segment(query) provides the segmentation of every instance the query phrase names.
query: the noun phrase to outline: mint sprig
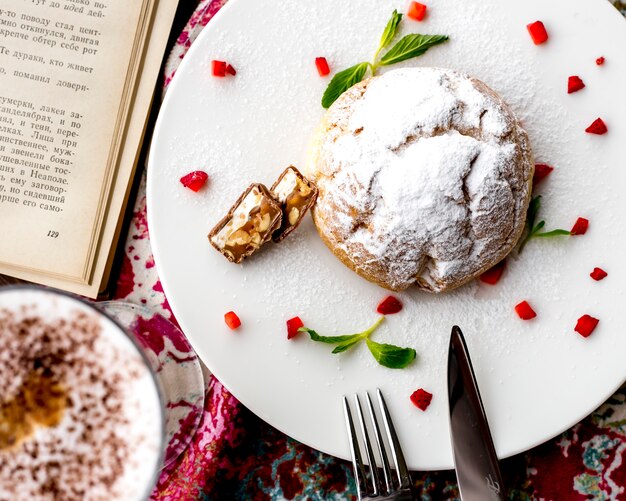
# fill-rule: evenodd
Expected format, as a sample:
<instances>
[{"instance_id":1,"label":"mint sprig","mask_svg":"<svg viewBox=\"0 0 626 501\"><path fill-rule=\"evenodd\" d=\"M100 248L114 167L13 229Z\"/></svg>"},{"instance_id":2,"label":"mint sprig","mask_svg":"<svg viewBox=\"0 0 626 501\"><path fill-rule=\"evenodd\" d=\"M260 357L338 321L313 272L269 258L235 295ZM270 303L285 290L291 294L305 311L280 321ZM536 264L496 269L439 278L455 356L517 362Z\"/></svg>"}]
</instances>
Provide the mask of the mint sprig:
<instances>
[{"instance_id":1,"label":"mint sprig","mask_svg":"<svg viewBox=\"0 0 626 501\"><path fill-rule=\"evenodd\" d=\"M379 59L380 52L388 46L396 36L402 16L395 9L384 30L372 61L359 63L336 74L331 80L322 97L322 107L329 108L344 92L357 83L363 80L368 70L370 70L373 77L379 67L395 64L424 54L429 48L447 41L449 37L442 35L433 35L411 34L405 36L399 41L385 54Z\"/></svg>"},{"instance_id":2,"label":"mint sprig","mask_svg":"<svg viewBox=\"0 0 626 501\"><path fill-rule=\"evenodd\" d=\"M526 234L519 245L518 254L521 253L526 244L533 238L550 238L560 236L567 236L572 235L570 231L562 229L556 229L548 231L542 231L546 224L543 219L536 224L535 223L541 204L541 196L540 195L531 199L527 212L526 223Z\"/></svg>"},{"instance_id":3,"label":"mint sprig","mask_svg":"<svg viewBox=\"0 0 626 501\"><path fill-rule=\"evenodd\" d=\"M308 334L313 341L337 345L332 351L333 354L343 353L359 343L364 339L370 351L379 364L389 368L403 368L409 365L416 357L416 351L411 348L404 348L389 344L381 344L370 340L369 337L379 326L386 318L382 316L370 327L364 331L354 334L335 336L321 336L315 331L306 327L299 328L299 332L304 332Z\"/></svg>"}]
</instances>

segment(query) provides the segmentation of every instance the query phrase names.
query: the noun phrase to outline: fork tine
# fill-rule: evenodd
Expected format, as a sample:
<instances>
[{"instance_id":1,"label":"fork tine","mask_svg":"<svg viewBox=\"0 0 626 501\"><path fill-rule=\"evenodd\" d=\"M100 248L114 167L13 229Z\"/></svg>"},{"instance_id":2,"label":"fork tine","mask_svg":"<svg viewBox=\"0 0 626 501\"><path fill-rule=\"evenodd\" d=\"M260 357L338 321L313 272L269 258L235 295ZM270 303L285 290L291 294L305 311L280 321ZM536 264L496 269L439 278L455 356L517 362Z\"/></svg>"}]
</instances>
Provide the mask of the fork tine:
<instances>
[{"instance_id":1,"label":"fork tine","mask_svg":"<svg viewBox=\"0 0 626 501\"><path fill-rule=\"evenodd\" d=\"M366 453L367 458L371 475L371 479L373 491L372 490L371 496L378 496L380 492L380 483L377 466L375 460L371 443L364 419L362 409L358 395L354 394L357 410L357 414L362 432L363 441L365 445Z\"/></svg>"},{"instance_id":2,"label":"fork tine","mask_svg":"<svg viewBox=\"0 0 626 501\"><path fill-rule=\"evenodd\" d=\"M378 450L382 461L383 473L385 488L383 494L387 494L391 493L393 489L393 485L391 477L391 471L387 453L386 453L382 435L373 407L369 393L366 393L368 407L373 426L375 431Z\"/></svg>"},{"instance_id":3,"label":"fork tine","mask_svg":"<svg viewBox=\"0 0 626 501\"><path fill-rule=\"evenodd\" d=\"M357 489L358 499L360 500L367 494L366 487L366 477L361 454L356 432L347 398L344 395L343 399L344 413L346 421L346 425L348 430L351 453L353 468L355 477L355 481Z\"/></svg>"},{"instance_id":4,"label":"fork tine","mask_svg":"<svg viewBox=\"0 0 626 501\"><path fill-rule=\"evenodd\" d=\"M392 421L384 398L380 389L377 389L377 393L380 406L383 415L383 419L387 433L387 435L392 452L400 485L400 488L408 488L411 484L411 480L408 468L400 445L399 440Z\"/></svg>"}]
</instances>

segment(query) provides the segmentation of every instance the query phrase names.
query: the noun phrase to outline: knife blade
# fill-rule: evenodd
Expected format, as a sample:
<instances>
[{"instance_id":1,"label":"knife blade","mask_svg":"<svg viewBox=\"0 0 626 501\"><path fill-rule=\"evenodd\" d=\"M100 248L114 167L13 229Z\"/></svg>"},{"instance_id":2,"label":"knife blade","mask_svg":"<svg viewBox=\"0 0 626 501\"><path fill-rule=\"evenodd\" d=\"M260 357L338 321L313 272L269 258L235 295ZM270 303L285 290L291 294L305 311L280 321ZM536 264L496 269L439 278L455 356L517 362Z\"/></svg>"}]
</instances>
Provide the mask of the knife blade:
<instances>
[{"instance_id":1,"label":"knife blade","mask_svg":"<svg viewBox=\"0 0 626 501\"><path fill-rule=\"evenodd\" d=\"M497 457L466 343L461 330L458 326L453 326L451 334L448 357L448 389L451 437L455 468L462 501L507 500L507 494L502 479Z\"/></svg>"}]
</instances>

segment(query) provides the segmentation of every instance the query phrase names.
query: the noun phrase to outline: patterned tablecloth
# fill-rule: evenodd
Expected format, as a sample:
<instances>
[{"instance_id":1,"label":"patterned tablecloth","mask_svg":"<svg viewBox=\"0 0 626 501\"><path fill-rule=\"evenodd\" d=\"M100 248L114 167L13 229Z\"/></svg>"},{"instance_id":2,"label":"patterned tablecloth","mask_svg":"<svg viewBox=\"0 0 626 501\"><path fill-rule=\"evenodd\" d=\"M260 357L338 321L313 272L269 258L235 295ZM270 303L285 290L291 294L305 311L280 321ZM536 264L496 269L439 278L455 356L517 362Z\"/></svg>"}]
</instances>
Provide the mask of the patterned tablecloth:
<instances>
[{"instance_id":1,"label":"patterned tablecloth","mask_svg":"<svg viewBox=\"0 0 626 501\"><path fill-rule=\"evenodd\" d=\"M350 464L319 452L295 441L263 422L244 407L215 378L209 377L206 386L206 403L200 428L189 448L169 470L163 473L152 496L154 500L319 499L355 499L355 487ZM556 438L528 452L503 461L504 476L514 499L569 500L586 499L601 500L626 499L626 385L591 415ZM134 208L134 215L125 248L125 258L117 284L116 298L147 304L175 322L154 267L146 218L145 175ZM182 0L198 2L197 9L177 41L166 67L165 89L194 39L227 0ZM423 499L444 500L459 499L454 472L416 473L412 476ZM612 1L626 16L626 3Z\"/></svg>"}]
</instances>

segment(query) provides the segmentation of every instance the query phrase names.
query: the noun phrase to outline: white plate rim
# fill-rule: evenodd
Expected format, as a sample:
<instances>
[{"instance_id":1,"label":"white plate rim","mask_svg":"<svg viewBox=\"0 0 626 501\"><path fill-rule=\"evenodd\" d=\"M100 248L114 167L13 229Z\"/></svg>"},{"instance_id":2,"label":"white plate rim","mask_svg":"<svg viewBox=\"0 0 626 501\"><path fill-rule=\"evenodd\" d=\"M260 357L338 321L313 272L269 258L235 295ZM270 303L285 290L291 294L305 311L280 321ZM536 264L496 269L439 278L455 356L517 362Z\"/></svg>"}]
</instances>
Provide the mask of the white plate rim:
<instances>
[{"instance_id":1,"label":"white plate rim","mask_svg":"<svg viewBox=\"0 0 626 501\"><path fill-rule=\"evenodd\" d=\"M613 385L610 390L598 396L583 414L574 416L564 425L555 430L551 430L535 440L522 447L509 451L498 458L503 459L525 452L546 442L562 433L581 421L599 407L626 382L626 371L623 379ZM176 76L185 72L186 68L192 64L196 52L200 50L200 40L210 36L210 30L205 29L192 45L179 66L161 105L162 110L167 108L172 97L177 91L181 79ZM184 332L187 323L183 317L176 315L178 308L170 287L166 278L167 274L161 264L160 250L158 245L153 245L152 250L158 275L161 281L162 286L173 312ZM154 191L154 181L152 172L156 170L154 157L150 155L148 159L147 194L148 232L152 236L158 233L153 219L150 215L153 211L153 203L157 203ZM209 369L222 384L229 391L245 406L267 423L289 436L289 432L277 426L265 417L265 413L260 409L256 408L246 399L239 396L236 388L231 388L217 368L209 367ZM215 15L209 22L214 25L235 5L246 0L229 0ZM594 0L594 7L607 9L626 23L626 20L608 0ZM161 111L155 125L152 142L151 150L161 134L164 127L165 114ZM436 464L431 467L424 468L424 471L431 471L453 469L453 464ZM199 357L203 359L203 347L188 337L189 342L197 352ZM291 437L325 453L337 457L335 453L305 442L295 437ZM347 453L339 458L349 460ZM586 8L593 8L587 4ZM154 242L156 238L151 237Z\"/></svg>"}]
</instances>

